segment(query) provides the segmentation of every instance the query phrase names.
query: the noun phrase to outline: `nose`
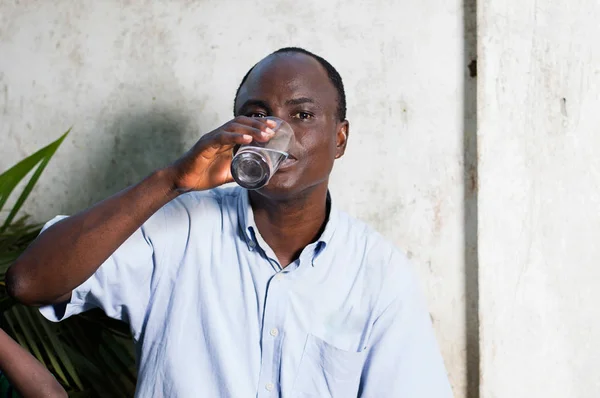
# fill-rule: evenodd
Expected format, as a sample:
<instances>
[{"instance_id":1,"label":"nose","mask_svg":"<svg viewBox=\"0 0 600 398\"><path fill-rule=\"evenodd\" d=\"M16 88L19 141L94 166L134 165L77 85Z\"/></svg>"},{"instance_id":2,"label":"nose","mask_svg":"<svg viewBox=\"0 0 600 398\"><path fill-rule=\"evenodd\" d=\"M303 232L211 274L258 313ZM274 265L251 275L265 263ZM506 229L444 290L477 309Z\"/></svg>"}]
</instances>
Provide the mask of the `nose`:
<instances>
[{"instance_id":1,"label":"nose","mask_svg":"<svg viewBox=\"0 0 600 398\"><path fill-rule=\"evenodd\" d=\"M290 116L285 110L281 109L273 109L272 112L271 116L276 117L290 123Z\"/></svg>"}]
</instances>

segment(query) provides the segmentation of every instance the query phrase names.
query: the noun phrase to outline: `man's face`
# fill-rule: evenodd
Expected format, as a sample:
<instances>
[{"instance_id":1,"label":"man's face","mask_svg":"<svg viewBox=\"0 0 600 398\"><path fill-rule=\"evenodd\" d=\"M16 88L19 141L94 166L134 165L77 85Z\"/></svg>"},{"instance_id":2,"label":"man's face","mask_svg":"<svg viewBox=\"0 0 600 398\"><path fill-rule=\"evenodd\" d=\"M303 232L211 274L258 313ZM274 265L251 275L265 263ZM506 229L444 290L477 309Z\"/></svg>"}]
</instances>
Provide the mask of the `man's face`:
<instances>
[{"instance_id":1,"label":"man's face","mask_svg":"<svg viewBox=\"0 0 600 398\"><path fill-rule=\"evenodd\" d=\"M287 198L327 183L335 159L343 155L348 132L348 121L339 121L337 113L338 99L337 91L329 79L326 70L312 57L299 53L285 53L270 56L261 61L253 70L241 88L235 106L236 114L254 117L275 116L288 122L294 131L294 139L289 150L290 159L284 163L272 178L267 186L259 190L259 194L276 199Z\"/></svg>"}]
</instances>

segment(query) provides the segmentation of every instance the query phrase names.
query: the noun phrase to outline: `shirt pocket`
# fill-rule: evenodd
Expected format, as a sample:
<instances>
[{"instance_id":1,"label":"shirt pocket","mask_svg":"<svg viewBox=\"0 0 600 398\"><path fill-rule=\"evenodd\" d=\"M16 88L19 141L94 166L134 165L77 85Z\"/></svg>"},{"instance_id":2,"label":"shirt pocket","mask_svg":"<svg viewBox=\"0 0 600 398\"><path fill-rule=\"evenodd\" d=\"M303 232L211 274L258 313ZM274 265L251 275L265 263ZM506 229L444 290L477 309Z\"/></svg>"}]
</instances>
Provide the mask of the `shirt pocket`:
<instances>
[{"instance_id":1,"label":"shirt pocket","mask_svg":"<svg viewBox=\"0 0 600 398\"><path fill-rule=\"evenodd\" d=\"M300 363L291 396L296 398L303 397L342 398L357 397L358 389L365 355L365 351L357 352L342 350L309 333Z\"/></svg>"}]
</instances>

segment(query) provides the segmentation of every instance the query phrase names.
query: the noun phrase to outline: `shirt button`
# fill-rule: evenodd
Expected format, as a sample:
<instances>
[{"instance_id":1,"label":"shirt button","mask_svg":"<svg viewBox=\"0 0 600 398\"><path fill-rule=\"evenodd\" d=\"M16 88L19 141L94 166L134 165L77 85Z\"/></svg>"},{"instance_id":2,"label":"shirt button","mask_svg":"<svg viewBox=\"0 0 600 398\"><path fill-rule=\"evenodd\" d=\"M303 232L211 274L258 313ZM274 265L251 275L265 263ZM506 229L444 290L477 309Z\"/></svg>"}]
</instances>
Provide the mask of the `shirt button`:
<instances>
[{"instance_id":1,"label":"shirt button","mask_svg":"<svg viewBox=\"0 0 600 398\"><path fill-rule=\"evenodd\" d=\"M275 387L273 383L268 383L265 385L265 389L268 391L273 391L274 387Z\"/></svg>"},{"instance_id":2,"label":"shirt button","mask_svg":"<svg viewBox=\"0 0 600 398\"><path fill-rule=\"evenodd\" d=\"M277 281L281 281L284 277L283 274L279 273L278 275L277 273L276 279Z\"/></svg>"},{"instance_id":3,"label":"shirt button","mask_svg":"<svg viewBox=\"0 0 600 398\"><path fill-rule=\"evenodd\" d=\"M251 240L249 243L249 246L252 248L254 248L256 244L255 243L255 242Z\"/></svg>"},{"instance_id":4,"label":"shirt button","mask_svg":"<svg viewBox=\"0 0 600 398\"><path fill-rule=\"evenodd\" d=\"M270 335L274 337L278 336L279 332L277 328L272 328L270 331Z\"/></svg>"}]
</instances>

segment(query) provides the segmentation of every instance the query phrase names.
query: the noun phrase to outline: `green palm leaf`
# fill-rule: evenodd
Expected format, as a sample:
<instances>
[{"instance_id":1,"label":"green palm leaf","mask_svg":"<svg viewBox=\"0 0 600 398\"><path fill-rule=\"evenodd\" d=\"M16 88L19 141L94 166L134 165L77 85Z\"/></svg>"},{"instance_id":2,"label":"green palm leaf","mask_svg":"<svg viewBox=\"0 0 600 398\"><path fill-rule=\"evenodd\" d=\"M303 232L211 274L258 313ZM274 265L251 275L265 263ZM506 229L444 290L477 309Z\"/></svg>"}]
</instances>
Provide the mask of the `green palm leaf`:
<instances>
[{"instance_id":1,"label":"green palm leaf","mask_svg":"<svg viewBox=\"0 0 600 398\"><path fill-rule=\"evenodd\" d=\"M36 309L28 308L14 303L7 295L3 280L8 268L37 236L41 229L41 225L30 222L27 216L16 216L53 156L70 131L70 129L58 139L20 162L0 175L0 212L18 185L32 174L0 228L0 320L8 333L50 370L73 397L124 397L133 395L136 383L136 372L133 346L128 327L124 323L111 319L96 311L76 316L57 324L46 321Z\"/></svg>"},{"instance_id":2,"label":"green palm leaf","mask_svg":"<svg viewBox=\"0 0 600 398\"><path fill-rule=\"evenodd\" d=\"M72 129L69 129L57 140L21 161L11 168L0 175L0 210L2 210L8 198L12 193L16 186L37 166L37 168L11 210L8 216L0 228L0 232L3 232L11 222L31 192L45 168L58 148Z\"/></svg>"}]
</instances>

